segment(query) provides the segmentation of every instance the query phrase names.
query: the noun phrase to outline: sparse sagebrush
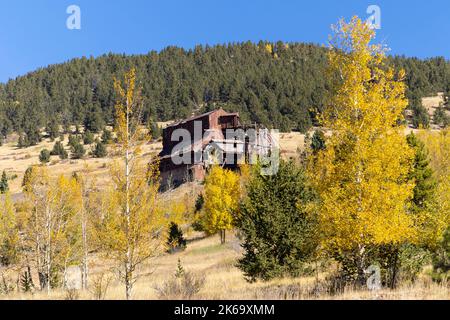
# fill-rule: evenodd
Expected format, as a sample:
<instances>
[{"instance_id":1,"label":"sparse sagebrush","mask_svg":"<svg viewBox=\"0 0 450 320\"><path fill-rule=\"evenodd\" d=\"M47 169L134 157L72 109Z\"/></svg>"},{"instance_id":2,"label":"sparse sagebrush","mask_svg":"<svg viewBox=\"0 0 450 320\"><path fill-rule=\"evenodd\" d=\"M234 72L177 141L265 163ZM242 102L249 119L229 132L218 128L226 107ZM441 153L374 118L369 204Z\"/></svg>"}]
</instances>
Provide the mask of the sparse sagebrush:
<instances>
[{"instance_id":1,"label":"sparse sagebrush","mask_svg":"<svg viewBox=\"0 0 450 320\"><path fill-rule=\"evenodd\" d=\"M2 275L0 281L0 294L4 295L8 295L15 290L15 287L12 282L8 277L3 274Z\"/></svg>"},{"instance_id":2,"label":"sparse sagebrush","mask_svg":"<svg viewBox=\"0 0 450 320\"><path fill-rule=\"evenodd\" d=\"M175 274L172 278L168 280L162 285L155 288L158 293L159 298L167 300L178 299L183 299L187 300L195 298L200 291L203 287L205 283L205 277L189 272L185 271L181 264L181 262L179 259L177 270Z\"/></svg>"},{"instance_id":3,"label":"sparse sagebrush","mask_svg":"<svg viewBox=\"0 0 450 320\"><path fill-rule=\"evenodd\" d=\"M90 291L92 295L95 300L104 300L113 278L113 276L109 274L103 273L101 273L92 279L91 284L91 289Z\"/></svg>"},{"instance_id":4,"label":"sparse sagebrush","mask_svg":"<svg viewBox=\"0 0 450 320\"><path fill-rule=\"evenodd\" d=\"M72 289L66 289L65 292L65 300L78 300L79 298L79 291L76 289L70 288Z\"/></svg>"}]
</instances>

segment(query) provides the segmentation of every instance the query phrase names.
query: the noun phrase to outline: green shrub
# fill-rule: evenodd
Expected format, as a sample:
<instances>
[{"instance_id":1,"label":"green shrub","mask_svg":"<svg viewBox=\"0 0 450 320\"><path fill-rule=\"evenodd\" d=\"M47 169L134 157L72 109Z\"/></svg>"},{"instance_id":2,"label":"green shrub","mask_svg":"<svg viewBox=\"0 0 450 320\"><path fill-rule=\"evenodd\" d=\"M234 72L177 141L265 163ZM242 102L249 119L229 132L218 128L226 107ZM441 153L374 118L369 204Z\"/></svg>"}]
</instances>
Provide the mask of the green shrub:
<instances>
[{"instance_id":1,"label":"green shrub","mask_svg":"<svg viewBox=\"0 0 450 320\"><path fill-rule=\"evenodd\" d=\"M72 158L75 159L82 159L84 156L86 152L85 148L79 143L72 148Z\"/></svg>"},{"instance_id":2,"label":"green shrub","mask_svg":"<svg viewBox=\"0 0 450 320\"><path fill-rule=\"evenodd\" d=\"M83 142L85 145L89 145L94 143L94 134L88 130L84 133L83 138Z\"/></svg>"},{"instance_id":3,"label":"green shrub","mask_svg":"<svg viewBox=\"0 0 450 320\"><path fill-rule=\"evenodd\" d=\"M101 138L102 143L107 144L113 143L112 142L112 132L108 130L105 128L103 131Z\"/></svg>"},{"instance_id":4,"label":"green shrub","mask_svg":"<svg viewBox=\"0 0 450 320\"><path fill-rule=\"evenodd\" d=\"M51 156L49 151L47 149L43 149L40 153L39 157L39 161L43 164L45 164L49 162L50 160L50 156Z\"/></svg>"},{"instance_id":5,"label":"green shrub","mask_svg":"<svg viewBox=\"0 0 450 320\"><path fill-rule=\"evenodd\" d=\"M108 153L105 144L104 144L100 141L98 141L95 145L95 147L92 153L92 155L96 158L102 158L106 157Z\"/></svg>"},{"instance_id":6,"label":"green shrub","mask_svg":"<svg viewBox=\"0 0 450 320\"><path fill-rule=\"evenodd\" d=\"M439 246L433 255L433 271L432 275L434 280L438 282L442 282L447 281L450 277L450 226L444 235L443 239Z\"/></svg>"},{"instance_id":7,"label":"green shrub","mask_svg":"<svg viewBox=\"0 0 450 320\"><path fill-rule=\"evenodd\" d=\"M79 136L78 135L74 135L70 134L68 140L68 145L71 149L75 148L76 145L81 144L81 140Z\"/></svg>"}]
</instances>

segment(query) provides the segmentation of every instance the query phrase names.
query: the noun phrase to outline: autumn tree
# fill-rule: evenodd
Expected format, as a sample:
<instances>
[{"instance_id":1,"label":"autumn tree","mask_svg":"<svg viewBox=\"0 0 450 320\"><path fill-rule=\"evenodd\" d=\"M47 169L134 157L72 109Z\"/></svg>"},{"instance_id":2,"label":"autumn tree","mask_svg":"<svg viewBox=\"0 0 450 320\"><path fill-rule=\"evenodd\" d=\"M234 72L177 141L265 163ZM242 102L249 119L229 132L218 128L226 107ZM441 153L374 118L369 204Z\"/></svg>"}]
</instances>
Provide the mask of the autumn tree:
<instances>
[{"instance_id":1,"label":"autumn tree","mask_svg":"<svg viewBox=\"0 0 450 320\"><path fill-rule=\"evenodd\" d=\"M372 258L380 264L384 273L385 284L391 288L395 288L399 280L408 281L414 281L428 259L424 259L428 254L427 250L437 246L439 241L436 237L443 232L439 230L439 223L440 215L436 206L436 180L433 174L433 171L429 163L428 152L423 142L412 132L406 138L408 144L414 151L414 156L408 178L414 185L413 194L409 209L410 215L413 220L416 233L414 241L403 243L392 243L379 246L372 253Z\"/></svg>"},{"instance_id":2,"label":"autumn tree","mask_svg":"<svg viewBox=\"0 0 450 320\"><path fill-rule=\"evenodd\" d=\"M19 230L17 221L16 216L16 212L10 195L7 193L0 202L0 267L5 266L9 266L18 262L19 257L20 253L20 247Z\"/></svg>"},{"instance_id":3,"label":"autumn tree","mask_svg":"<svg viewBox=\"0 0 450 320\"><path fill-rule=\"evenodd\" d=\"M436 275L435 276L438 280L447 276L450 269L450 244L449 246L450 234L450 130L446 129L438 132L430 131L422 131L418 133L418 137L425 145L429 152L429 157L430 165L434 172L437 183L436 194L436 213L429 217L427 226L433 226L433 228L427 228L426 238L429 244L435 244L436 240L440 243L435 249L433 255L433 263Z\"/></svg>"},{"instance_id":4,"label":"autumn tree","mask_svg":"<svg viewBox=\"0 0 450 320\"><path fill-rule=\"evenodd\" d=\"M96 204L99 199L99 194L96 190L96 180L93 178L89 179L90 173L89 167L86 164L83 169L73 175L74 181L72 192L72 200L75 205L76 214L74 224L78 226L80 236L79 243L79 259L81 266L82 279L81 283L83 289L88 289L88 284L89 269L88 262L88 256L93 240L93 228L96 222L98 208Z\"/></svg>"},{"instance_id":5,"label":"autumn tree","mask_svg":"<svg viewBox=\"0 0 450 320\"><path fill-rule=\"evenodd\" d=\"M117 137L117 154L121 154L122 160L114 163L110 170L113 183L107 194L108 202L100 227L99 235L104 247L104 252L118 264L119 274L125 285L126 298L131 299L133 286L137 279L136 269L150 258L155 255L161 240L157 237L162 229L158 216L157 199L159 186L158 181L159 174L157 162L149 166L141 163L141 145L147 140L141 119L141 102L135 86L136 76L135 70L131 69L126 75L123 82L116 80L114 85L117 96L115 130Z\"/></svg>"},{"instance_id":6,"label":"autumn tree","mask_svg":"<svg viewBox=\"0 0 450 320\"><path fill-rule=\"evenodd\" d=\"M405 97L404 71L396 72L386 64L384 51L381 46L370 44L375 35L374 30L355 16L349 23L341 20L331 40L331 47L329 53L329 74L334 81L334 95L321 115L322 125L332 130L332 136L326 140L326 149L319 152L312 164L311 177L320 195L321 200L318 209L323 248L342 263L348 279L363 284L365 277L365 269L372 263L368 260L370 247L379 245L396 244L412 240L415 235L414 222L408 211L410 201L413 196L414 183L408 180L414 152L408 145L399 124L404 110L408 103Z\"/></svg>"},{"instance_id":7,"label":"autumn tree","mask_svg":"<svg viewBox=\"0 0 450 320\"><path fill-rule=\"evenodd\" d=\"M26 251L31 251L34 257L32 259L39 278L40 290L46 289L48 294L53 287L58 285L60 274L65 272L66 268L77 259L75 253L79 237L73 218L76 213L75 204L72 198L75 180L61 176L54 181L49 178L46 167L34 167L29 173L24 189L27 207L29 208L23 232L25 240Z\"/></svg>"},{"instance_id":8,"label":"autumn tree","mask_svg":"<svg viewBox=\"0 0 450 320\"><path fill-rule=\"evenodd\" d=\"M202 222L204 230L209 234L213 234L220 233L221 243L224 244L225 242L226 231L232 229L234 217L238 210L238 206L240 197L240 179L238 174L229 170L224 169L219 166L213 166L205 180L204 199Z\"/></svg>"}]
</instances>

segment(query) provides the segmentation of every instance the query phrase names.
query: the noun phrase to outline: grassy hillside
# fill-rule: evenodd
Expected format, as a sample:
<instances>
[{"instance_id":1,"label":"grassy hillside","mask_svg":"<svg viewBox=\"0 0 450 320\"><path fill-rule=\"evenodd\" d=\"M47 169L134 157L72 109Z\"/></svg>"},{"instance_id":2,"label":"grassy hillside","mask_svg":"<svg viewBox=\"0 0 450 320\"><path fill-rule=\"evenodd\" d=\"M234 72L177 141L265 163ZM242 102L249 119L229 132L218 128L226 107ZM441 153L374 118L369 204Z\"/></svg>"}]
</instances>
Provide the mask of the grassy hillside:
<instances>
[{"instance_id":1,"label":"grassy hillside","mask_svg":"<svg viewBox=\"0 0 450 320\"><path fill-rule=\"evenodd\" d=\"M17 135L12 135L7 142L0 146L0 174L5 170L9 178L14 178L9 181L10 190L12 194L17 194L21 193L23 176L26 170L30 165L39 165L39 154L42 149L52 150L54 143L47 139L45 139L37 145L27 148L21 149L17 147ZM108 165L117 158L112 156L110 151L110 156L102 159L98 159L87 156L81 160L60 160L58 156L52 156L49 165L51 177L55 178L61 174L68 175L81 170L87 165L91 171L91 175L95 177L100 187L103 186L109 182ZM298 156L298 151L303 149L305 135L297 132L280 134L281 154L284 159L295 158ZM148 161L162 150L162 141L155 141L144 145L142 150L143 158ZM67 148L68 137L66 134L63 143ZM91 147L85 146L88 152ZM111 146L109 148L111 152Z\"/></svg>"}]
</instances>

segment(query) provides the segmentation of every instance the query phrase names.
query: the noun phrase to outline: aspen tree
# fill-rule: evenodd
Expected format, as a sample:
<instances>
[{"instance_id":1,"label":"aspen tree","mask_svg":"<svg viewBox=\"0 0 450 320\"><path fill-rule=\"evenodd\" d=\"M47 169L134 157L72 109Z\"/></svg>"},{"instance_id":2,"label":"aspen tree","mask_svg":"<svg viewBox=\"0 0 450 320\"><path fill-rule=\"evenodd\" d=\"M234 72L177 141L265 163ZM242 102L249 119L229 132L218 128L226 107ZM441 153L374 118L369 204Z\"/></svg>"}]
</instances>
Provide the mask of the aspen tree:
<instances>
[{"instance_id":1,"label":"aspen tree","mask_svg":"<svg viewBox=\"0 0 450 320\"><path fill-rule=\"evenodd\" d=\"M436 132L425 130L418 133L418 137L425 145L428 151L431 166L437 181L436 200L436 208L437 214L428 216L423 219L433 226L433 228L429 229L425 240L430 240L433 245L436 240L441 240L445 229L450 228L450 129L447 129Z\"/></svg>"},{"instance_id":2,"label":"aspen tree","mask_svg":"<svg viewBox=\"0 0 450 320\"><path fill-rule=\"evenodd\" d=\"M19 232L15 209L10 195L7 191L0 203L0 266L8 266L13 264L17 262L19 258L19 241L20 243Z\"/></svg>"},{"instance_id":3,"label":"aspen tree","mask_svg":"<svg viewBox=\"0 0 450 320\"><path fill-rule=\"evenodd\" d=\"M159 186L159 174L157 161L148 166L141 163L141 146L149 139L141 125L141 101L135 87L136 75L132 68L126 75L123 82L115 80L114 86L118 97L116 104L116 116L115 131L117 138L117 154L121 155L123 161L117 161L112 164L110 171L113 183L108 192L108 202L101 225L100 240L105 247L105 251L108 256L118 263L119 274L125 285L126 298L131 300L133 286L137 279L136 269L150 258L155 255L161 241L158 237L162 231L161 222L158 215L157 201Z\"/></svg>"},{"instance_id":4,"label":"aspen tree","mask_svg":"<svg viewBox=\"0 0 450 320\"><path fill-rule=\"evenodd\" d=\"M221 239L221 243L225 244L225 233L233 227L233 219L238 210L240 195L240 178L238 174L228 170L223 169L218 166L214 166L208 175L205 182L204 201L204 210L203 225L206 231L210 234L220 233Z\"/></svg>"},{"instance_id":5,"label":"aspen tree","mask_svg":"<svg viewBox=\"0 0 450 320\"><path fill-rule=\"evenodd\" d=\"M332 253L353 270L351 274L356 276L360 283L364 281L364 271L368 266L368 248L373 245L386 245L412 241L416 235L413 218L408 214L408 206L413 194L414 182L408 181L407 176L411 169L414 152L408 145L402 128L399 124L404 110L408 103L405 96L404 71L396 72L385 64L385 52L381 46L370 44L376 34L369 26L355 16L349 23L341 20L330 42L331 46L329 53L329 74L335 84L335 93L321 117L322 124L333 131L332 136L326 140L326 150L319 150L316 156L312 156L310 175L320 195L321 201L318 209L323 240L322 244L324 249Z\"/></svg>"},{"instance_id":6,"label":"aspen tree","mask_svg":"<svg viewBox=\"0 0 450 320\"><path fill-rule=\"evenodd\" d=\"M78 222L80 227L81 235L80 247L82 279L82 289L88 289L88 277L89 273L88 262L88 257L90 241L90 228L93 223L92 219L94 218L94 203L98 195L95 191L95 186L96 182L94 178L90 180L88 178L90 171L87 165L81 171L76 173L75 178L75 188L73 196L74 197L73 201L75 202L78 214Z\"/></svg>"},{"instance_id":7,"label":"aspen tree","mask_svg":"<svg viewBox=\"0 0 450 320\"><path fill-rule=\"evenodd\" d=\"M34 263L39 276L40 290L46 289L49 294L52 287L52 276L56 275L61 269L65 269L69 263L75 260L77 240L78 238L73 223L73 219L76 211L72 200L72 196L74 187L74 180L61 176L55 181L50 180L47 170L44 166L39 168L33 168L29 174L24 190L29 209L28 215L25 228L26 239L34 254Z\"/></svg>"}]
</instances>

